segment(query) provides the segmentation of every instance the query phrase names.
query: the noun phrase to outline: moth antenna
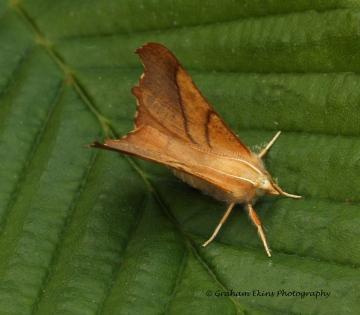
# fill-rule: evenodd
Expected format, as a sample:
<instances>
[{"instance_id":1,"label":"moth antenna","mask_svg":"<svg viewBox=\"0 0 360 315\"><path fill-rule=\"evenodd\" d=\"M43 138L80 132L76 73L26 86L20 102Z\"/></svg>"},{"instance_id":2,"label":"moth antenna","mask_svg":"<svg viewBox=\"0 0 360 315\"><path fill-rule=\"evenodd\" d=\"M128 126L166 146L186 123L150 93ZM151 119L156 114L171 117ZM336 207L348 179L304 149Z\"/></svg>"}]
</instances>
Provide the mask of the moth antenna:
<instances>
[{"instance_id":1,"label":"moth antenna","mask_svg":"<svg viewBox=\"0 0 360 315\"><path fill-rule=\"evenodd\" d=\"M280 131L278 132L277 132L275 136L273 138L267 145L266 147L262 149L260 153L258 154L259 158L262 158L267 152L279 136L281 133L281 131Z\"/></svg>"},{"instance_id":2,"label":"moth antenna","mask_svg":"<svg viewBox=\"0 0 360 315\"><path fill-rule=\"evenodd\" d=\"M302 196L290 194L283 191L278 185L273 182L272 184L273 186L280 194L290 198L294 198L299 199L297 198L302 198Z\"/></svg>"},{"instance_id":3,"label":"moth antenna","mask_svg":"<svg viewBox=\"0 0 360 315\"><path fill-rule=\"evenodd\" d=\"M268 257L272 257L271 256L270 250L267 244L266 238L262 227L261 222L253 208L251 204L247 202L247 206L248 214L250 218L254 224L258 229L258 232L267 253Z\"/></svg>"},{"instance_id":4,"label":"moth antenna","mask_svg":"<svg viewBox=\"0 0 360 315\"><path fill-rule=\"evenodd\" d=\"M236 203L231 203L226 211L224 215L215 229L212 235L202 246L205 247L215 238L223 224L224 224L231 212L235 204Z\"/></svg>"}]
</instances>

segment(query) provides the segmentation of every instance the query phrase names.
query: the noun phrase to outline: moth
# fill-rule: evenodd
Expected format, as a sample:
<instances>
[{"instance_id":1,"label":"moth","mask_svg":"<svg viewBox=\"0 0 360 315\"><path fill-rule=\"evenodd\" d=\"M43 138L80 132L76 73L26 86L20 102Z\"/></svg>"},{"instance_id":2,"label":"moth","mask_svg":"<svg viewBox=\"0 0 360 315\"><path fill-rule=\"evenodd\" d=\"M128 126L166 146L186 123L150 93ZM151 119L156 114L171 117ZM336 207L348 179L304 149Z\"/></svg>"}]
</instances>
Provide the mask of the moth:
<instances>
[{"instance_id":1,"label":"moth","mask_svg":"<svg viewBox=\"0 0 360 315\"><path fill-rule=\"evenodd\" d=\"M262 159L280 134L280 131L259 154L252 153L220 117L193 82L191 78L174 55L164 45L149 42L134 52L140 56L146 71L141 77L137 86L132 88L132 92L137 100L137 111L134 119L135 129L120 139L116 140L105 138L106 144L95 142L90 146L98 148L116 151L164 165L172 169L176 176L191 186L200 190L228 204L228 208L209 239L203 244L204 248L213 240L230 214L235 204L244 204L250 218L256 227L263 243L268 256L271 257L270 252L261 223L253 207L257 199L265 194L276 195L282 195L293 198L301 198L299 196L286 193L275 183L263 165Z\"/></svg>"}]
</instances>

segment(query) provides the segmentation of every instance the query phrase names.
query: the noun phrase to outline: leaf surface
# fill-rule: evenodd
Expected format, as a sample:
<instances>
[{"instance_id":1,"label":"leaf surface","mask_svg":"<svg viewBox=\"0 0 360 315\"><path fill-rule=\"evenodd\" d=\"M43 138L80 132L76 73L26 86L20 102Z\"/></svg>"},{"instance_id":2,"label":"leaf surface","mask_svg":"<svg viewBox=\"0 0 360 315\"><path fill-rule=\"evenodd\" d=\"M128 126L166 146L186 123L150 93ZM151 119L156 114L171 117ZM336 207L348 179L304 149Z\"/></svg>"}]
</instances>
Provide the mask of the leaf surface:
<instances>
[{"instance_id":1,"label":"leaf surface","mask_svg":"<svg viewBox=\"0 0 360 315\"><path fill-rule=\"evenodd\" d=\"M0 0L0 308L7 314L344 314L357 314L360 288L360 252L359 248L360 224L360 112L359 108L360 90L360 18L358 1L254 1L250 2L208 1L206 6L200 1L83 1L9 1ZM287 192L302 195L301 201L274 196L262 197L254 207L263 223L273 257L268 259L260 239L240 205L236 207L214 241L205 250L200 246L210 235L227 207L180 182L167 168L118 154L83 147L95 140L100 141L106 136L119 137L132 130L136 103L130 91L143 73L142 65L134 50L149 41L161 42L175 54L203 93L228 124L255 153L279 130L283 132L265 158L267 170Z\"/></svg>"}]
</instances>

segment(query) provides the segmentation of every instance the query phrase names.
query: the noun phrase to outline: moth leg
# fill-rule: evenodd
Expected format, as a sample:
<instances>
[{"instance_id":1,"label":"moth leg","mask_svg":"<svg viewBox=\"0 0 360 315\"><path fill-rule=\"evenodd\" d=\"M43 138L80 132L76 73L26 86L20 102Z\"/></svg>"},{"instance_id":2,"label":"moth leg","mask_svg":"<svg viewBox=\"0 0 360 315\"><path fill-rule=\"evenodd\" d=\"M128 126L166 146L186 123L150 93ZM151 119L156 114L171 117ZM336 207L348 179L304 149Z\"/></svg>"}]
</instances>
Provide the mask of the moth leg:
<instances>
[{"instance_id":1,"label":"moth leg","mask_svg":"<svg viewBox=\"0 0 360 315\"><path fill-rule=\"evenodd\" d=\"M262 149L258 155L261 158L265 155L270 148L279 136L281 132L280 130L267 145L266 147Z\"/></svg>"},{"instance_id":2,"label":"moth leg","mask_svg":"<svg viewBox=\"0 0 360 315\"><path fill-rule=\"evenodd\" d=\"M248 202L246 209L247 207L249 217L258 229L258 232L263 243L268 256L271 257L270 250L267 244L266 238L260 221L251 204L249 203Z\"/></svg>"},{"instance_id":3,"label":"moth leg","mask_svg":"<svg viewBox=\"0 0 360 315\"><path fill-rule=\"evenodd\" d=\"M226 211L224 215L217 226L212 235L202 246L205 247L215 238L223 224L224 224L231 212L235 204L236 203L231 203Z\"/></svg>"}]
</instances>

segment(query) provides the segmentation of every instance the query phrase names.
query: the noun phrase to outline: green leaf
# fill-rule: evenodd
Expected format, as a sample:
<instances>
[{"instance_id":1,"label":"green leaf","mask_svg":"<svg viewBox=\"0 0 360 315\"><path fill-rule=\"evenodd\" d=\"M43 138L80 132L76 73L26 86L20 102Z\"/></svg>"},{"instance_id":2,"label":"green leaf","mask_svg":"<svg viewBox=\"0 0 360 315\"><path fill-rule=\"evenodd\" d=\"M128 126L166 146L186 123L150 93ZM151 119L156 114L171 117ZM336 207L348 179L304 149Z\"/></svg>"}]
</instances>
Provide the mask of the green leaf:
<instances>
[{"instance_id":1,"label":"green leaf","mask_svg":"<svg viewBox=\"0 0 360 315\"><path fill-rule=\"evenodd\" d=\"M360 112L359 108L360 92L360 2L343 0L321 1L194 1L90 0L60 1L38 0L26 1L0 0L0 309L7 314L357 314L360 295L360 252L359 248L360 224ZM184 184L164 167L112 152L89 149L85 145L108 136L119 137L132 130L136 102L130 91L143 72L142 63L132 51L150 41L161 42L176 55L203 93L229 125L254 152L260 149L279 130L284 131L264 159L267 169L285 191L304 196L301 200L272 196L262 197L254 207L264 227L273 257L267 257L257 233L239 204L214 240L205 250L201 245L210 235L225 211L225 205Z\"/></svg>"}]
</instances>

